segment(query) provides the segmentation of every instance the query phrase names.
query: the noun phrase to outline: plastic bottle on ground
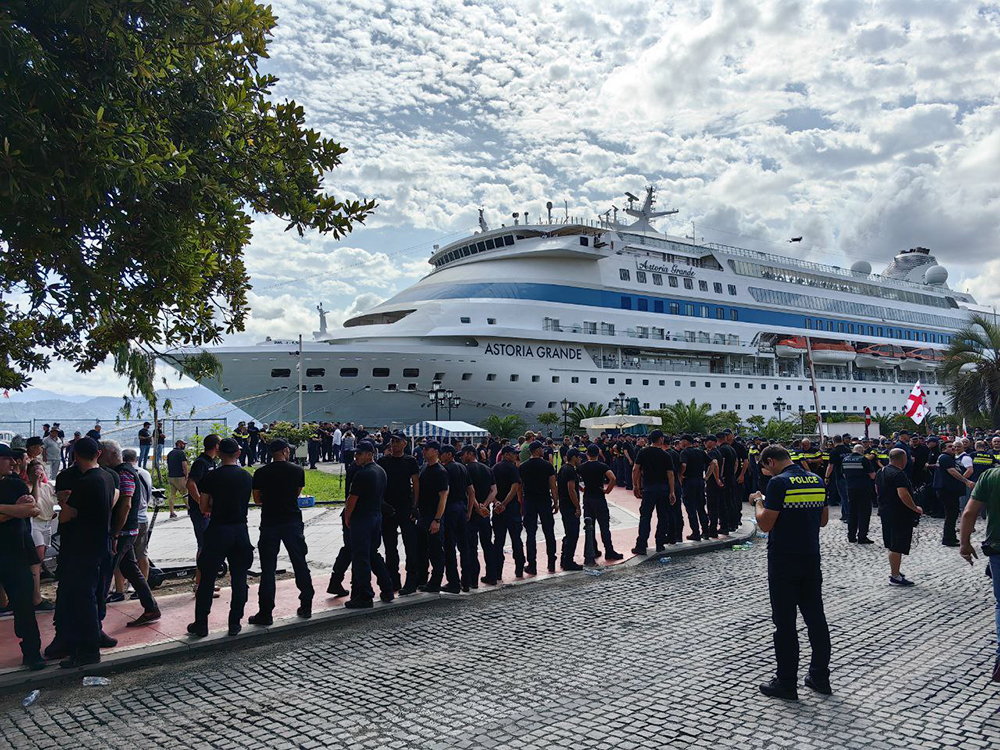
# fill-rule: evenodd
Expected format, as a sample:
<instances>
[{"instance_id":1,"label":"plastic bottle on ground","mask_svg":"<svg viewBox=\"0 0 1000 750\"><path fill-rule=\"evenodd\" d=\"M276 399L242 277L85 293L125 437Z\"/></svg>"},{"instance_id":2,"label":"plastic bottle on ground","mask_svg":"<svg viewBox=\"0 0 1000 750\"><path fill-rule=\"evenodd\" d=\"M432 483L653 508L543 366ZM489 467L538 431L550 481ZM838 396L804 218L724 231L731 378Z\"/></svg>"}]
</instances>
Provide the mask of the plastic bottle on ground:
<instances>
[{"instance_id":1,"label":"plastic bottle on ground","mask_svg":"<svg viewBox=\"0 0 1000 750\"><path fill-rule=\"evenodd\" d=\"M107 677L93 676L84 676L82 683L85 686L106 686L110 685L110 681Z\"/></svg>"},{"instance_id":2,"label":"plastic bottle on ground","mask_svg":"<svg viewBox=\"0 0 1000 750\"><path fill-rule=\"evenodd\" d=\"M31 692L23 699L22 703L23 707L27 708L33 704L37 700L40 695L40 690L36 689Z\"/></svg>"}]
</instances>

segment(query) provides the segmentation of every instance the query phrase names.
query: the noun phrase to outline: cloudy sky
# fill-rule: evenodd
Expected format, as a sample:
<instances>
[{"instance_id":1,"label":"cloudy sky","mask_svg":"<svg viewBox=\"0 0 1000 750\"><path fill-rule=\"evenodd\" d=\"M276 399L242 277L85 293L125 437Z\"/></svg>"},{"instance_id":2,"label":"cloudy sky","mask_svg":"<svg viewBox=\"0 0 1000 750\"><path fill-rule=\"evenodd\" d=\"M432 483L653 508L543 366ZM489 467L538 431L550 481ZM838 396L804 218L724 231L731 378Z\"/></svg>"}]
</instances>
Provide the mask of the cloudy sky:
<instances>
[{"instance_id":1,"label":"cloudy sky","mask_svg":"<svg viewBox=\"0 0 1000 750\"><path fill-rule=\"evenodd\" d=\"M254 287L248 331L233 340L246 342L315 331L317 302L331 310L331 325L384 299L423 276L432 243L454 240L475 226L478 206L494 224L519 211L539 216L547 199L579 216L592 216L651 182L658 185L661 205L681 211L660 228L715 241L798 254L842 266L864 257L878 270L900 249L927 245L951 272L951 283L987 302L1000 301L1000 101L1000 4L944 0L744 0L513 2L464 0L273 0L278 24L266 68L281 78L275 94L304 104L311 125L350 148L342 167L327 177L327 188L339 196L376 198L380 207L367 225L342 242L283 233L281 220L258 218L248 256ZM104 371L81 381L59 366L35 384L54 390L119 395L123 388ZM802 245L787 245L789 236L805 236Z\"/></svg>"}]
</instances>

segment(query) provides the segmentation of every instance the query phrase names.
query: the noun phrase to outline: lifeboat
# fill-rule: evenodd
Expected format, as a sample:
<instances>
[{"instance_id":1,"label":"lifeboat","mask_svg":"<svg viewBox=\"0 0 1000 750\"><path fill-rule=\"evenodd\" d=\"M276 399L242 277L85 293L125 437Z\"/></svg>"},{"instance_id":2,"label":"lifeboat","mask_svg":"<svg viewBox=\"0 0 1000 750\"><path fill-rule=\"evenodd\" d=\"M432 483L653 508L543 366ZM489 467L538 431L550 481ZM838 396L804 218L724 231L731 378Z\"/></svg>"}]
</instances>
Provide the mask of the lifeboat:
<instances>
[{"instance_id":1,"label":"lifeboat","mask_svg":"<svg viewBox=\"0 0 1000 750\"><path fill-rule=\"evenodd\" d=\"M904 352L902 361L899 368L904 371L930 371L938 368L943 360L943 353L931 348L918 348Z\"/></svg>"},{"instance_id":2,"label":"lifeboat","mask_svg":"<svg viewBox=\"0 0 1000 750\"><path fill-rule=\"evenodd\" d=\"M778 341L775 347L775 353L778 358L787 358L798 357L806 352L806 342L804 337L793 337Z\"/></svg>"},{"instance_id":3,"label":"lifeboat","mask_svg":"<svg viewBox=\"0 0 1000 750\"><path fill-rule=\"evenodd\" d=\"M857 353L853 347L845 342L813 341L811 345L812 359L815 364L824 364L841 365L855 361Z\"/></svg>"},{"instance_id":4,"label":"lifeboat","mask_svg":"<svg viewBox=\"0 0 1000 750\"><path fill-rule=\"evenodd\" d=\"M864 345L856 348L856 364L863 368L893 368L900 365L904 359L902 348L894 345Z\"/></svg>"}]
</instances>

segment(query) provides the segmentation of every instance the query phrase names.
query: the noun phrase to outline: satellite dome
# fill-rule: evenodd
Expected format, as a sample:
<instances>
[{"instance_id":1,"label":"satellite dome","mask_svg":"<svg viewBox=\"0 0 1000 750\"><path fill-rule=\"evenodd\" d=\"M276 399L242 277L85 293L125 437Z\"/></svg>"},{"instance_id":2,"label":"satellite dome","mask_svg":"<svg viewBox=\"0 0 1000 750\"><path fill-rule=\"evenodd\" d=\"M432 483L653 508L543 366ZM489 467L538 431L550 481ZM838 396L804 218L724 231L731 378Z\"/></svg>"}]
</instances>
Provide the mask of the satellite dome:
<instances>
[{"instance_id":1,"label":"satellite dome","mask_svg":"<svg viewBox=\"0 0 1000 750\"><path fill-rule=\"evenodd\" d=\"M870 275L872 271L872 267L869 261L863 260L858 260L853 263L850 270L854 273L864 275Z\"/></svg>"},{"instance_id":2,"label":"satellite dome","mask_svg":"<svg viewBox=\"0 0 1000 750\"><path fill-rule=\"evenodd\" d=\"M924 279L927 284L938 285L944 284L947 280L949 275L947 269L939 265L935 265L927 269L924 274Z\"/></svg>"}]
</instances>

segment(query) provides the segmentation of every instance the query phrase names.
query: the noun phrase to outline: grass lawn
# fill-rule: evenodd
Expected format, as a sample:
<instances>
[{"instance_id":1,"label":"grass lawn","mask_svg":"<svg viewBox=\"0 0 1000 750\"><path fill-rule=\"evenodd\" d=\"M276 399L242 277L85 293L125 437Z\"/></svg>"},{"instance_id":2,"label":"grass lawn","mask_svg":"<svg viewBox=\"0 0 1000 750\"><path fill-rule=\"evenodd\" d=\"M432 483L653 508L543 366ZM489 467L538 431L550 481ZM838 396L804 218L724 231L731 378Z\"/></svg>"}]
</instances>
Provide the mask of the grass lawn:
<instances>
[{"instance_id":1,"label":"grass lawn","mask_svg":"<svg viewBox=\"0 0 1000 750\"><path fill-rule=\"evenodd\" d=\"M334 475L318 470L305 469L305 487L302 494L315 496L318 503L344 502L344 479L342 475ZM155 487L166 489L166 474L164 473L161 481L156 481L155 473L153 477ZM247 471L252 474L255 467L247 467ZM167 507L164 503L161 508Z\"/></svg>"}]
</instances>

